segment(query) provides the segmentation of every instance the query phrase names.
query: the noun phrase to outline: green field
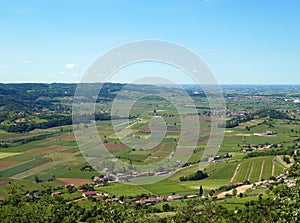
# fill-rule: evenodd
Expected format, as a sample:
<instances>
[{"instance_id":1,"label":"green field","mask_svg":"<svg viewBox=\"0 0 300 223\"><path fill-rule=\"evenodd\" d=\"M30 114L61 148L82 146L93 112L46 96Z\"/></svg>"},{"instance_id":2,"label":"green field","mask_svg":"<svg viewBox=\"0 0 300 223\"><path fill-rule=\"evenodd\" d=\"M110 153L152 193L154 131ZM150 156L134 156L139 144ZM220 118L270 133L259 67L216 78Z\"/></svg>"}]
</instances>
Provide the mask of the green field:
<instances>
[{"instance_id":1,"label":"green field","mask_svg":"<svg viewBox=\"0 0 300 223\"><path fill-rule=\"evenodd\" d=\"M273 162L271 161L275 158L272 156L268 156L264 157L259 157L247 159L243 160L240 167L237 175L235 179L234 178L234 182L245 182L248 178L250 182L255 182L259 181L260 174L262 173L261 179L267 179L271 177L272 175ZM282 165L283 164L275 163L274 167L275 169L274 175L277 175L282 172L284 168ZM263 169L261 173L262 162L264 161Z\"/></svg>"}]
</instances>

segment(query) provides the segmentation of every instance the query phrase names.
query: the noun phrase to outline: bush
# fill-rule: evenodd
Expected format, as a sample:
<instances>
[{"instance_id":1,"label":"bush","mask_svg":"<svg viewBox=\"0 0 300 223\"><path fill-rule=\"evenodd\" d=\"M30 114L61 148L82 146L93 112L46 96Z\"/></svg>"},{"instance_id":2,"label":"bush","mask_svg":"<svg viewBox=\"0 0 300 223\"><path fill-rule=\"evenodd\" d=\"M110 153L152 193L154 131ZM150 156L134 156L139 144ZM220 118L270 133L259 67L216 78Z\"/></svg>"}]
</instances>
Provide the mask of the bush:
<instances>
[{"instance_id":1,"label":"bush","mask_svg":"<svg viewBox=\"0 0 300 223\"><path fill-rule=\"evenodd\" d=\"M208 174L205 173L200 170L197 171L197 172L191 175L187 176L183 176L178 179L181 181L188 181L199 180L204 179L209 176L208 175Z\"/></svg>"}]
</instances>

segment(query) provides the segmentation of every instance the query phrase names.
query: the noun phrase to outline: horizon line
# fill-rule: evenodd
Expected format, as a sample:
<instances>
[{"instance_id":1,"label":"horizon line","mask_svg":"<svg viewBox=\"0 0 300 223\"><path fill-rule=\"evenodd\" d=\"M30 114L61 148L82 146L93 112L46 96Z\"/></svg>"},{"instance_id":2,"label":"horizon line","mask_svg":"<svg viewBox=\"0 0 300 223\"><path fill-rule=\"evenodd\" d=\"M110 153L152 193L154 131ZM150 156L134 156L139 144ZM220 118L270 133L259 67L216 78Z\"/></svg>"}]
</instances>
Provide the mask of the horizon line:
<instances>
[{"instance_id":1,"label":"horizon line","mask_svg":"<svg viewBox=\"0 0 300 223\"><path fill-rule=\"evenodd\" d=\"M123 84L142 85L167 85L172 86L177 84L173 84L153 83L138 83L118 82L57 82L53 81L55 82L0 82L0 84L8 85L11 84L78 84L82 83L91 84L101 84L105 83L110 84ZM246 86L244 85L250 86L248 85L257 86L300 86L300 83L227 83L211 84L208 83L199 85L219 85L223 86L230 85L237 85ZM200 84L194 83L178 83L178 85L198 85Z\"/></svg>"}]
</instances>

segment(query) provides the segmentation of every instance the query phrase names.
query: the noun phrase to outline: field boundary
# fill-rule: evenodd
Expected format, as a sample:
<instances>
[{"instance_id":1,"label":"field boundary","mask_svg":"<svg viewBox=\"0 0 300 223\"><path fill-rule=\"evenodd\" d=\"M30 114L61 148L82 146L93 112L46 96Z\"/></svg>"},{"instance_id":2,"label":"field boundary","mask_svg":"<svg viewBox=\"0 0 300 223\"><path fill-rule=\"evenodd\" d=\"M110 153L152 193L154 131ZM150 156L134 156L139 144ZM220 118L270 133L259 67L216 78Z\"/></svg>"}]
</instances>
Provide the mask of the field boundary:
<instances>
[{"instance_id":1,"label":"field boundary","mask_svg":"<svg viewBox=\"0 0 300 223\"><path fill-rule=\"evenodd\" d=\"M276 157L275 156L272 160L272 171L271 176L274 176L275 170L275 161Z\"/></svg>"},{"instance_id":2,"label":"field boundary","mask_svg":"<svg viewBox=\"0 0 300 223\"><path fill-rule=\"evenodd\" d=\"M265 161L264 159L261 164L260 174L259 177L258 181L261 181L263 173Z\"/></svg>"},{"instance_id":3,"label":"field boundary","mask_svg":"<svg viewBox=\"0 0 300 223\"><path fill-rule=\"evenodd\" d=\"M250 181L251 175L252 175L254 162L250 162L252 163L249 163L250 168L249 171L248 175L247 180ZM250 166L250 165L251 165L252 166Z\"/></svg>"},{"instance_id":4,"label":"field boundary","mask_svg":"<svg viewBox=\"0 0 300 223\"><path fill-rule=\"evenodd\" d=\"M233 183L238 173L239 169L241 165L241 163L239 163L236 168L234 173L230 181L232 183Z\"/></svg>"},{"instance_id":5,"label":"field boundary","mask_svg":"<svg viewBox=\"0 0 300 223\"><path fill-rule=\"evenodd\" d=\"M52 161L54 162L49 162L33 168L23 172L17 174L10 177L10 178L15 179L23 179L38 173L45 170L49 169L55 166L61 162L57 161Z\"/></svg>"}]
</instances>

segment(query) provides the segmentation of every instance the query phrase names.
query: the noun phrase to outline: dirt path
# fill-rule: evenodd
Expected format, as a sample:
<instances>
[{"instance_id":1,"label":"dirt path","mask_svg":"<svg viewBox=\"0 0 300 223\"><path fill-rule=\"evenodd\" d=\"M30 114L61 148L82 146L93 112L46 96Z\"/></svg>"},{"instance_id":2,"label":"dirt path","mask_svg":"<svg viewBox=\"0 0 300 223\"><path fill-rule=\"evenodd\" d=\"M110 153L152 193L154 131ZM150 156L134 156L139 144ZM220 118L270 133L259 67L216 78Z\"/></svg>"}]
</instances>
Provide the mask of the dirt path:
<instances>
[{"instance_id":1,"label":"dirt path","mask_svg":"<svg viewBox=\"0 0 300 223\"><path fill-rule=\"evenodd\" d=\"M232 183L233 183L236 177L238 172L241 165L241 163L239 163L236 168L234 173L230 181Z\"/></svg>"},{"instance_id":2,"label":"dirt path","mask_svg":"<svg viewBox=\"0 0 300 223\"><path fill-rule=\"evenodd\" d=\"M265 159L264 161L263 159L261 166L259 178L258 182L259 181L261 181L264 168Z\"/></svg>"},{"instance_id":3,"label":"dirt path","mask_svg":"<svg viewBox=\"0 0 300 223\"><path fill-rule=\"evenodd\" d=\"M253 167L254 163L253 162L249 165L251 165L247 179L249 181L250 181L250 177L251 177L253 171Z\"/></svg>"},{"instance_id":4,"label":"dirt path","mask_svg":"<svg viewBox=\"0 0 300 223\"><path fill-rule=\"evenodd\" d=\"M275 156L272 161L272 171L271 176L274 176L275 170Z\"/></svg>"},{"instance_id":5,"label":"dirt path","mask_svg":"<svg viewBox=\"0 0 300 223\"><path fill-rule=\"evenodd\" d=\"M237 191L237 195L241 194L239 193L244 193L248 190L253 187L253 184L249 184L251 185L243 185L235 188ZM228 194L232 195L233 188L232 190L226 191L221 193L217 195L217 198L225 198L225 195Z\"/></svg>"},{"instance_id":6,"label":"dirt path","mask_svg":"<svg viewBox=\"0 0 300 223\"><path fill-rule=\"evenodd\" d=\"M69 204L75 202L79 202L88 198L84 197L83 197L78 199L77 199L66 202L66 204Z\"/></svg>"}]
</instances>

